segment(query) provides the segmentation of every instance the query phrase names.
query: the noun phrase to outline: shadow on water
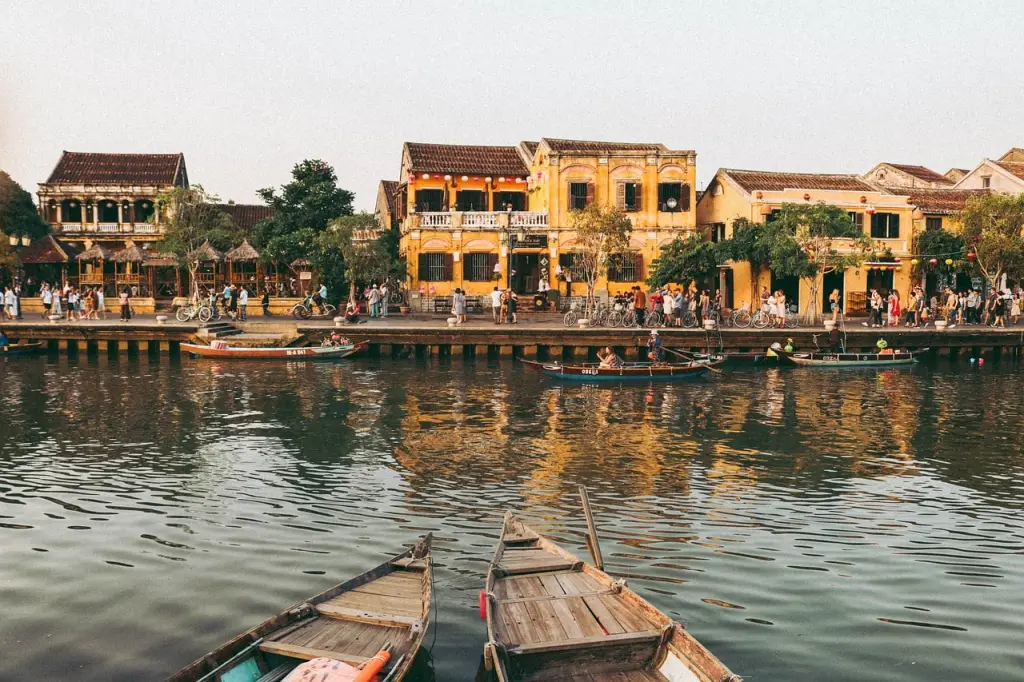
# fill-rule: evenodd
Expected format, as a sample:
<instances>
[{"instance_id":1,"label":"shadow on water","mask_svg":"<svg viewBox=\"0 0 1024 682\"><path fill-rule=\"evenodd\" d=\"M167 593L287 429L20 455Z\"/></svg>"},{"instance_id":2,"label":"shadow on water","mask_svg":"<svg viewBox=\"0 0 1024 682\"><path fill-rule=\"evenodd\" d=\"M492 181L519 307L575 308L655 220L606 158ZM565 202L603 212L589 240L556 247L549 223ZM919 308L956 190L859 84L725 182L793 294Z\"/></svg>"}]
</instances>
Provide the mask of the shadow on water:
<instances>
[{"instance_id":1,"label":"shadow on water","mask_svg":"<svg viewBox=\"0 0 1024 682\"><path fill-rule=\"evenodd\" d=\"M104 680L157 679L268 615L363 570L428 531L435 533L437 632L432 654L417 658L415 680L478 680L485 627L476 615L476 600L506 507L520 511L536 528L578 554L585 550L575 486L589 485L609 569L682 622L733 669L751 679L905 680L970 678L1013 679L1021 664L1017 648L1024 590L1024 525L1020 516L1024 479L1024 406L1018 401L1020 370L1010 362L978 367L950 361L901 371L817 372L766 367L673 386L559 385L494 357L367 359L335 364L215 362L81 353L74 357L50 355L0 363L0 535L5 561L0 561L0 646L10 669L30 669L49 679Z\"/></svg>"}]
</instances>

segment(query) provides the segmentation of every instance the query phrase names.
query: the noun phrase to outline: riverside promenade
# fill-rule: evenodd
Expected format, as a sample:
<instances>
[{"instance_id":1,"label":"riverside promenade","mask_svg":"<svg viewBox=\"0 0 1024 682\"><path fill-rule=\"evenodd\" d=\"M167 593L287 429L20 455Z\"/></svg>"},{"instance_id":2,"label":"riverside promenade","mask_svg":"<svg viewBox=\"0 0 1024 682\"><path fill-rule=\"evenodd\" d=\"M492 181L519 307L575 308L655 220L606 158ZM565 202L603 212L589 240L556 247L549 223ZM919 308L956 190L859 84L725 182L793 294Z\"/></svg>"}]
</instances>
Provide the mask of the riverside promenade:
<instances>
[{"instance_id":1,"label":"riverside promenade","mask_svg":"<svg viewBox=\"0 0 1024 682\"><path fill-rule=\"evenodd\" d=\"M651 330L635 328L566 328L559 317L551 314L524 315L520 323L498 325L482 315L471 316L468 323L449 327L444 316L404 315L340 325L340 332L354 341L368 341L370 354L476 354L577 358L592 356L599 347L611 346L628 356L639 357ZM178 354L179 343L224 338L231 344L257 346L294 346L318 344L337 327L332 320L298 320L288 317L255 317L246 322L214 321L205 326L194 322L180 323L170 316L160 325L156 315L140 315L125 323L114 319L50 323L37 317L0 324L12 341L45 341L52 352L134 352ZM1018 358L1024 350L1024 325L1002 329L961 325L948 330L899 328L872 329L862 326L858 319L846 322L846 346L852 351L873 351L879 338L885 338L891 348L930 349L937 355L1011 355ZM776 341L785 344L790 338L798 349L813 349L816 341L826 347L828 335L822 327L790 329L725 329L710 331L700 329L658 328L665 346L693 352L706 350L732 352L762 351Z\"/></svg>"}]
</instances>

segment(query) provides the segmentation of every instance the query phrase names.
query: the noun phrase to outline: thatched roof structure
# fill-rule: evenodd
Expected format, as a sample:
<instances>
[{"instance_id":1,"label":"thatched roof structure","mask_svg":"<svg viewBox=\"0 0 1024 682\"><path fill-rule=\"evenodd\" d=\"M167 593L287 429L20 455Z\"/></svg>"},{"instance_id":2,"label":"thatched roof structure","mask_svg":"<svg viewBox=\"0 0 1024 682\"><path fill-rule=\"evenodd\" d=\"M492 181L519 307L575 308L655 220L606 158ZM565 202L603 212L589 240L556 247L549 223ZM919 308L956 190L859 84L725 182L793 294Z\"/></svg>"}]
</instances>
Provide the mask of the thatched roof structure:
<instances>
[{"instance_id":1,"label":"thatched roof structure","mask_svg":"<svg viewBox=\"0 0 1024 682\"><path fill-rule=\"evenodd\" d=\"M144 266L175 266L178 264L177 257L172 253L157 251L144 251Z\"/></svg>"},{"instance_id":2,"label":"thatched roof structure","mask_svg":"<svg viewBox=\"0 0 1024 682\"><path fill-rule=\"evenodd\" d=\"M208 240L198 248L187 255L187 259L191 261L202 262L218 262L223 261L224 255L212 246Z\"/></svg>"},{"instance_id":3,"label":"thatched roof structure","mask_svg":"<svg viewBox=\"0 0 1024 682\"><path fill-rule=\"evenodd\" d=\"M111 259L113 255L111 251L101 246L95 242L92 246L81 253L77 256L77 260L87 262L103 261Z\"/></svg>"},{"instance_id":4,"label":"thatched roof structure","mask_svg":"<svg viewBox=\"0 0 1024 682\"><path fill-rule=\"evenodd\" d=\"M259 258L259 253L249 244L246 238L241 245L229 251L225 255L225 260L232 262L256 262Z\"/></svg>"},{"instance_id":5,"label":"thatched roof structure","mask_svg":"<svg viewBox=\"0 0 1024 682\"><path fill-rule=\"evenodd\" d=\"M141 263L145 258L145 254L137 245L133 244L114 254L113 261L119 263Z\"/></svg>"}]
</instances>

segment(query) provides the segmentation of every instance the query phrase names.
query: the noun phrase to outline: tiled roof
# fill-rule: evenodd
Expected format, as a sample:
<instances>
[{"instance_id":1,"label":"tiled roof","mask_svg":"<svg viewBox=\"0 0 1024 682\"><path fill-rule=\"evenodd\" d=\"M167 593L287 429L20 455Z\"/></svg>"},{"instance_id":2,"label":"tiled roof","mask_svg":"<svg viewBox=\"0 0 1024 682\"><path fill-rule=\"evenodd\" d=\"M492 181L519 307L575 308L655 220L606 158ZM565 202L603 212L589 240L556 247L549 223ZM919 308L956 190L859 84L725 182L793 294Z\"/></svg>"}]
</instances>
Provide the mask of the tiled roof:
<instances>
[{"instance_id":1,"label":"tiled roof","mask_svg":"<svg viewBox=\"0 0 1024 682\"><path fill-rule=\"evenodd\" d=\"M891 187L890 191L896 194L904 194L910 196L910 203L926 213L941 213L946 214L958 212L963 209L969 198L976 196L981 196L991 193L986 190L926 189Z\"/></svg>"},{"instance_id":2,"label":"tiled roof","mask_svg":"<svg viewBox=\"0 0 1024 682\"><path fill-rule=\"evenodd\" d=\"M560 153L581 153L596 154L604 152L659 152L668 151L665 145L658 143L638 143L571 140L544 137L542 139L552 151Z\"/></svg>"},{"instance_id":3,"label":"tiled roof","mask_svg":"<svg viewBox=\"0 0 1024 682\"><path fill-rule=\"evenodd\" d=\"M835 190L862 191L878 191L856 176L848 174L820 174L776 172L730 169L721 169L747 192L758 190L769 191L779 191L787 189Z\"/></svg>"},{"instance_id":4,"label":"tiled roof","mask_svg":"<svg viewBox=\"0 0 1024 682\"><path fill-rule=\"evenodd\" d=\"M1000 167L1007 171L1018 178L1024 179L1024 162L994 162Z\"/></svg>"},{"instance_id":5,"label":"tiled roof","mask_svg":"<svg viewBox=\"0 0 1024 682\"><path fill-rule=\"evenodd\" d=\"M961 177L965 176L969 173L968 169L959 168L950 168L946 173L944 177L951 178L955 175Z\"/></svg>"},{"instance_id":6,"label":"tiled roof","mask_svg":"<svg viewBox=\"0 0 1024 682\"><path fill-rule=\"evenodd\" d=\"M393 217L395 214L395 206L396 196L400 183L396 181L381 180L381 186L384 193L388 211Z\"/></svg>"},{"instance_id":7,"label":"tiled roof","mask_svg":"<svg viewBox=\"0 0 1024 682\"><path fill-rule=\"evenodd\" d=\"M29 246L19 250L18 257L22 264L62 263L67 263L75 258L78 250L48 234L43 237L34 241Z\"/></svg>"},{"instance_id":8,"label":"tiled roof","mask_svg":"<svg viewBox=\"0 0 1024 682\"><path fill-rule=\"evenodd\" d=\"M271 206L261 205L235 204L220 204L219 207L222 211L228 214L239 228L246 232L250 232L259 221L274 215L274 210Z\"/></svg>"},{"instance_id":9,"label":"tiled roof","mask_svg":"<svg viewBox=\"0 0 1024 682\"><path fill-rule=\"evenodd\" d=\"M529 172L516 148L511 146L489 146L434 144L406 142L405 147L408 152L413 172L424 172L462 174L526 176Z\"/></svg>"},{"instance_id":10,"label":"tiled roof","mask_svg":"<svg viewBox=\"0 0 1024 682\"><path fill-rule=\"evenodd\" d=\"M535 141L523 141L519 143L521 148L526 154L526 155L532 158L535 154L537 149L539 146L539 142Z\"/></svg>"},{"instance_id":11,"label":"tiled roof","mask_svg":"<svg viewBox=\"0 0 1024 682\"><path fill-rule=\"evenodd\" d=\"M896 164L887 162L888 165L923 181L944 184L953 184L948 178L924 166L918 165Z\"/></svg>"},{"instance_id":12,"label":"tiled roof","mask_svg":"<svg viewBox=\"0 0 1024 682\"><path fill-rule=\"evenodd\" d=\"M187 178L183 154L127 154L81 153L64 151L46 183L144 185L168 186L176 184L187 185Z\"/></svg>"},{"instance_id":13,"label":"tiled roof","mask_svg":"<svg viewBox=\"0 0 1024 682\"><path fill-rule=\"evenodd\" d=\"M1015 162L1024 161L1024 148L1014 147L1000 157L998 161Z\"/></svg>"}]
</instances>

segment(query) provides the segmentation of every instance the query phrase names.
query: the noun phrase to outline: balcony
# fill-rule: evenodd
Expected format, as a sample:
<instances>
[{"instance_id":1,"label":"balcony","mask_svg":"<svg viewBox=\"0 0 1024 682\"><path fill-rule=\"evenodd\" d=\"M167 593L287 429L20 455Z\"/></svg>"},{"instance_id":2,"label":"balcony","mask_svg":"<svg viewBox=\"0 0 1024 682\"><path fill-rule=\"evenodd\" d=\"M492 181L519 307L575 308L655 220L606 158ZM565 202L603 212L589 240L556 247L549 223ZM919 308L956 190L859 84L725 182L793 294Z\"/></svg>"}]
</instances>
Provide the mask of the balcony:
<instances>
[{"instance_id":1,"label":"balcony","mask_svg":"<svg viewBox=\"0 0 1024 682\"><path fill-rule=\"evenodd\" d=\"M413 229L491 231L513 228L523 229L536 228L544 228L548 226L548 211L500 211L492 212L470 211L462 212L455 211L451 212L424 212L411 215L407 225Z\"/></svg>"},{"instance_id":2,"label":"balcony","mask_svg":"<svg viewBox=\"0 0 1024 682\"><path fill-rule=\"evenodd\" d=\"M59 231L66 233L76 233L82 231L82 223L61 223L59 227Z\"/></svg>"},{"instance_id":3,"label":"balcony","mask_svg":"<svg viewBox=\"0 0 1024 682\"><path fill-rule=\"evenodd\" d=\"M419 226L424 229L443 228L451 228L452 224L452 213L448 212L428 212L419 214Z\"/></svg>"},{"instance_id":4,"label":"balcony","mask_svg":"<svg viewBox=\"0 0 1024 682\"><path fill-rule=\"evenodd\" d=\"M510 215L510 225L515 228L548 227L548 215L547 211L513 211Z\"/></svg>"},{"instance_id":5,"label":"balcony","mask_svg":"<svg viewBox=\"0 0 1024 682\"><path fill-rule=\"evenodd\" d=\"M118 223L97 223L97 232L102 233L108 234L113 233L115 234L120 232L119 225Z\"/></svg>"},{"instance_id":6,"label":"balcony","mask_svg":"<svg viewBox=\"0 0 1024 682\"><path fill-rule=\"evenodd\" d=\"M118 234L155 235L162 234L163 230L159 226L147 223L77 223L61 222L63 223L51 223L51 229L54 233L71 234L96 233L113 235Z\"/></svg>"},{"instance_id":7,"label":"balcony","mask_svg":"<svg viewBox=\"0 0 1024 682\"><path fill-rule=\"evenodd\" d=\"M134 223L134 231L136 234L147 235L153 235L157 234L157 226L152 224L146 223Z\"/></svg>"}]
</instances>

